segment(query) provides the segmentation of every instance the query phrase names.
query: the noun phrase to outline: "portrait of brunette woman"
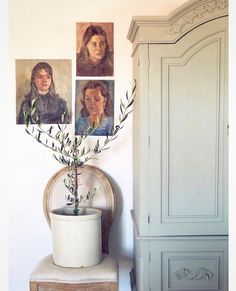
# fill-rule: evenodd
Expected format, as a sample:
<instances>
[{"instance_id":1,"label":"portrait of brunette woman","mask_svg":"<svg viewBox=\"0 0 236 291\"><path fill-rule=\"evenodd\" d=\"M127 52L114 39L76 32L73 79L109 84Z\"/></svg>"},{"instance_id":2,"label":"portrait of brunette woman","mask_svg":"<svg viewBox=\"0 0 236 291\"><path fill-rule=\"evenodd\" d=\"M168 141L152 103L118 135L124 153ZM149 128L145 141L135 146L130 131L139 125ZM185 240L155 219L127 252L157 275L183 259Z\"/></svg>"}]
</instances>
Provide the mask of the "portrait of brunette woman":
<instances>
[{"instance_id":1,"label":"portrait of brunette woman","mask_svg":"<svg viewBox=\"0 0 236 291\"><path fill-rule=\"evenodd\" d=\"M105 31L101 26L95 25L91 25L87 27L87 28L83 36L80 51L77 55L77 76L113 76L113 56L110 50L107 38L107 35Z\"/></svg>"},{"instance_id":2,"label":"portrait of brunette woman","mask_svg":"<svg viewBox=\"0 0 236 291\"><path fill-rule=\"evenodd\" d=\"M24 124L24 114L29 108L31 101L35 98L35 105L36 109L33 115L33 120L36 120L41 123L48 124L55 124L70 123L70 116L67 105L67 102L56 94L54 82L53 77L53 72L52 68L48 63L44 62L40 62L33 67L31 75L30 87L30 91L24 98L21 104L20 111L18 117L18 124Z\"/></svg>"},{"instance_id":3,"label":"portrait of brunette woman","mask_svg":"<svg viewBox=\"0 0 236 291\"><path fill-rule=\"evenodd\" d=\"M110 135L112 134L114 119L114 112L113 103L107 86L104 82L100 81L89 81L85 83L82 89L82 96L81 101L82 105L81 114L76 120L75 129L75 135L83 135L85 134L103 136ZM88 132L88 128L93 128L92 132Z\"/></svg>"}]
</instances>

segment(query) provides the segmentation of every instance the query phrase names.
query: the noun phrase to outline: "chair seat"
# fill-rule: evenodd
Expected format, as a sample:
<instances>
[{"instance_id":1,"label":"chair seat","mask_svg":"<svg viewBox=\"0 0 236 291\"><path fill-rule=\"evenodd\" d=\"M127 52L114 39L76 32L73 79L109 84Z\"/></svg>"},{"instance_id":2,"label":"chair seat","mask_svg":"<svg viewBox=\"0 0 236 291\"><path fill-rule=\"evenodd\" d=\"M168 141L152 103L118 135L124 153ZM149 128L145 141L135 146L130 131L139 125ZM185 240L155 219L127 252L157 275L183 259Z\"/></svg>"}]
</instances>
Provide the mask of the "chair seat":
<instances>
[{"instance_id":1,"label":"chair seat","mask_svg":"<svg viewBox=\"0 0 236 291\"><path fill-rule=\"evenodd\" d=\"M32 273L30 277L30 282L49 282L62 283L73 284L84 283L107 282L118 282L118 264L115 258L107 254L103 254L102 258L102 262L97 265L89 267L79 268L66 268L57 266L53 262L52 255L50 255L41 260Z\"/></svg>"}]
</instances>

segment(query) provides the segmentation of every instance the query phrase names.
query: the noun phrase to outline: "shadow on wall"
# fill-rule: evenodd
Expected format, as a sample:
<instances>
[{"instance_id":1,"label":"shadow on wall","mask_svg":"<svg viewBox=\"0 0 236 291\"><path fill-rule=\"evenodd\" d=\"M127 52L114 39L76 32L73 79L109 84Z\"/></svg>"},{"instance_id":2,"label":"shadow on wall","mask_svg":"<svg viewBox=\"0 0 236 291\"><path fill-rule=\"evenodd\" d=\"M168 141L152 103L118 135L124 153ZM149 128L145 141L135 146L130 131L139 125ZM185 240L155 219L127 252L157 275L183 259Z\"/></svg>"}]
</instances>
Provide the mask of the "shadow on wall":
<instances>
[{"instance_id":1,"label":"shadow on wall","mask_svg":"<svg viewBox=\"0 0 236 291\"><path fill-rule=\"evenodd\" d=\"M114 180L107 172L106 175L108 178L111 184L114 194L115 198L116 210L114 220L110 231L109 244L109 253L115 257L119 257L122 253L122 228L121 217L123 209L123 201L121 191L119 186Z\"/></svg>"},{"instance_id":2,"label":"shadow on wall","mask_svg":"<svg viewBox=\"0 0 236 291\"><path fill-rule=\"evenodd\" d=\"M119 263L119 290L126 291L131 291L130 282L130 271L132 270L133 266L132 253L130 256L127 252L122 246L124 245L123 240L123 232L122 228L123 228L121 217L123 212L123 205L124 207L123 201L122 194L119 186L118 185L109 174L105 173L111 184L114 194L116 201L115 200L116 206L116 211L114 220L110 231L109 244L109 254L117 258Z\"/></svg>"}]
</instances>

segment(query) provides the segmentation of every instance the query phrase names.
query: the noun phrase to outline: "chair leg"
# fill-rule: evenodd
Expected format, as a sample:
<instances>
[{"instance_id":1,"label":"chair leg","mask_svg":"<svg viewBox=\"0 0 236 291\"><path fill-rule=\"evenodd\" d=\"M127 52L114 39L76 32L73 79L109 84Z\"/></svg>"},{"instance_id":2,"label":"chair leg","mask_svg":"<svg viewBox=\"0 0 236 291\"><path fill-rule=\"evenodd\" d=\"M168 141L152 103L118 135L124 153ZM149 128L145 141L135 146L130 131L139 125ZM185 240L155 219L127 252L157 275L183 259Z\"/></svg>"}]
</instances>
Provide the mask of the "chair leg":
<instances>
[{"instance_id":1,"label":"chair leg","mask_svg":"<svg viewBox=\"0 0 236 291\"><path fill-rule=\"evenodd\" d=\"M30 291L38 291L37 284L38 286L37 282L34 282L30 281Z\"/></svg>"},{"instance_id":2,"label":"chair leg","mask_svg":"<svg viewBox=\"0 0 236 291\"><path fill-rule=\"evenodd\" d=\"M109 290L114 291L119 291L118 283L111 283L110 287L111 289Z\"/></svg>"}]
</instances>

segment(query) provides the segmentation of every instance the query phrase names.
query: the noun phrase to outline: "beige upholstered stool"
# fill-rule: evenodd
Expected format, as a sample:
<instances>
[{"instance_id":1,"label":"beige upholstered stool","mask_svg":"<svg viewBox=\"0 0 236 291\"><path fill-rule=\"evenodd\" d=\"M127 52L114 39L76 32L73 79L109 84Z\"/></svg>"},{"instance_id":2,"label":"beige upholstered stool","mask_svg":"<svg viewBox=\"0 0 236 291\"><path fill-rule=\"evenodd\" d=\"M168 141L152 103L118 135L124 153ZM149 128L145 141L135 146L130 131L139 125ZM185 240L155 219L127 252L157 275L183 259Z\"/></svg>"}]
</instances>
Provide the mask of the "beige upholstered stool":
<instances>
[{"instance_id":1,"label":"beige upholstered stool","mask_svg":"<svg viewBox=\"0 0 236 291\"><path fill-rule=\"evenodd\" d=\"M47 256L40 262L31 275L30 282L30 291L59 290L68 290L72 291L83 290L94 290L92 291L108 290L110 291L117 290L117 284L118 280L117 273L118 268L116 260L112 257L108 255L104 254L103 257L102 262L98 265L86 268L64 268L54 265L52 260L52 256Z\"/></svg>"},{"instance_id":2,"label":"beige upholstered stool","mask_svg":"<svg viewBox=\"0 0 236 291\"><path fill-rule=\"evenodd\" d=\"M80 175L81 179L80 184L86 189L96 187L97 193L87 205L90 207L95 207L102 210L102 245L103 255L101 263L94 266L83 268L65 268L57 266L53 263L51 254L40 261L30 276L30 291L114 291L118 291L118 264L116 259L108 254L108 241L109 231L114 217L115 207L114 193L109 182L103 173L97 168L90 166L83 166L81 170L82 175ZM49 213L51 209L59 208L65 204L64 195L64 186L63 181L66 174L66 168L64 168L59 171L49 180L44 193L44 210L46 218L50 226L50 218Z\"/></svg>"}]
</instances>

